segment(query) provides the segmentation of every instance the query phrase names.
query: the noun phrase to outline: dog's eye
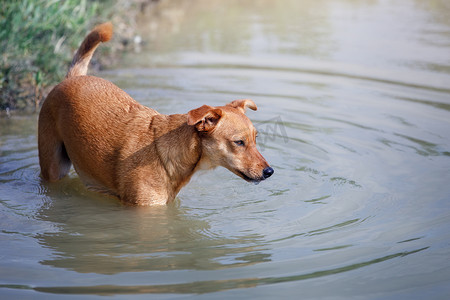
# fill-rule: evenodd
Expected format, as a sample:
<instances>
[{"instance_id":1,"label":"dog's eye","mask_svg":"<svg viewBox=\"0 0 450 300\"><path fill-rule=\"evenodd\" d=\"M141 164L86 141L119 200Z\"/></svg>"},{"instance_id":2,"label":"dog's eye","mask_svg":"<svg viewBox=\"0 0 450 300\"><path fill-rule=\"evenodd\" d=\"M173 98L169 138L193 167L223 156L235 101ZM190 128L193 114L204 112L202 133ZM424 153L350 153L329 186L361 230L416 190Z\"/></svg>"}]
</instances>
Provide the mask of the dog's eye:
<instances>
[{"instance_id":1,"label":"dog's eye","mask_svg":"<svg viewBox=\"0 0 450 300\"><path fill-rule=\"evenodd\" d=\"M243 140L238 140L233 142L235 143L235 144L239 146L245 146L245 144Z\"/></svg>"}]
</instances>

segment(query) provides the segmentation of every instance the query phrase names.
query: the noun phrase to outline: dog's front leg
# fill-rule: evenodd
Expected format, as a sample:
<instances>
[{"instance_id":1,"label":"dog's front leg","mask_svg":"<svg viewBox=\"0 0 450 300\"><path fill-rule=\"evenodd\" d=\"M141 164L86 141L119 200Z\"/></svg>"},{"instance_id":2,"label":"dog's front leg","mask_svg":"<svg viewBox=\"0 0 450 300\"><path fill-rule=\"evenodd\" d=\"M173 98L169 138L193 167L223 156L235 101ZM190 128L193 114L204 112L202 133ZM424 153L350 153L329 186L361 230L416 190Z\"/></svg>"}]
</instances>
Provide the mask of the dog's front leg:
<instances>
[{"instance_id":1,"label":"dog's front leg","mask_svg":"<svg viewBox=\"0 0 450 300\"><path fill-rule=\"evenodd\" d=\"M165 205L170 201L168 193L163 189L155 189L148 185L144 183L139 183L137 182L124 191L120 196L120 200L125 204L130 205L144 206Z\"/></svg>"},{"instance_id":2,"label":"dog's front leg","mask_svg":"<svg viewBox=\"0 0 450 300\"><path fill-rule=\"evenodd\" d=\"M137 205L141 206L156 205L164 205L173 200L172 197L172 193L168 187L167 183L168 181L163 172L156 172L152 167L146 166L148 167L138 167L121 178L119 197L122 202L129 205Z\"/></svg>"}]
</instances>

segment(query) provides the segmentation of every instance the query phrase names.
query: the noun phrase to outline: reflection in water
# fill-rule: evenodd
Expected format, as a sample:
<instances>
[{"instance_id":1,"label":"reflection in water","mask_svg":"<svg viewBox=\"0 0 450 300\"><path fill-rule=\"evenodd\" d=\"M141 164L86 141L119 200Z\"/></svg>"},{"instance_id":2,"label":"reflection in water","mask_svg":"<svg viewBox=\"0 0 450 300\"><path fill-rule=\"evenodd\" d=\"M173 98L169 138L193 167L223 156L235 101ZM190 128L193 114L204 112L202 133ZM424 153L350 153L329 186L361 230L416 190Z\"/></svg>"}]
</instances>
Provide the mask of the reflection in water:
<instances>
[{"instance_id":1,"label":"reflection in water","mask_svg":"<svg viewBox=\"0 0 450 300\"><path fill-rule=\"evenodd\" d=\"M427 247L407 252L398 253L351 265L339 268L331 269L299 275L273 277L221 280L199 281L191 283L181 284L144 285L121 286L121 287L105 285L95 286L72 286L50 287L42 287L34 288L34 290L41 292L61 294L93 294L97 295L144 294L172 293L191 294L193 293L200 294L237 289L255 287L259 285L268 285L301 281L333 275L356 270L368 266L417 253L429 249ZM373 290L373 287L367 287L367 290Z\"/></svg>"},{"instance_id":2,"label":"reflection in water","mask_svg":"<svg viewBox=\"0 0 450 300\"><path fill-rule=\"evenodd\" d=\"M97 273L108 274L157 270L206 270L245 265L267 261L270 261L270 256L260 247L255 247L255 241L263 239L260 235L250 235L233 238L221 237L210 233L208 222L193 218L177 204L159 207L122 207L116 200L103 197L85 190L78 179L67 179L60 183L57 190L53 187L52 192L47 194L52 204L39 212L39 219L59 224L60 231L52 233L43 233L36 236L40 244L54 251L55 256L41 262L43 264L72 270L83 273Z\"/></svg>"},{"instance_id":3,"label":"reflection in water","mask_svg":"<svg viewBox=\"0 0 450 300\"><path fill-rule=\"evenodd\" d=\"M194 1L164 1L154 9L143 16L140 22L142 35L151 47L159 52L167 52L180 50L189 51L200 51L234 54L266 53L304 55L311 55L318 58L328 57L335 49L335 44L332 38L332 28L328 17L329 7L325 1L299 1L295 0L279 1L266 0L258 1L243 1L235 0L227 1L227 5L223 5L223 1L217 0L198 0ZM186 29L191 30L191 34L186 34Z\"/></svg>"}]
</instances>

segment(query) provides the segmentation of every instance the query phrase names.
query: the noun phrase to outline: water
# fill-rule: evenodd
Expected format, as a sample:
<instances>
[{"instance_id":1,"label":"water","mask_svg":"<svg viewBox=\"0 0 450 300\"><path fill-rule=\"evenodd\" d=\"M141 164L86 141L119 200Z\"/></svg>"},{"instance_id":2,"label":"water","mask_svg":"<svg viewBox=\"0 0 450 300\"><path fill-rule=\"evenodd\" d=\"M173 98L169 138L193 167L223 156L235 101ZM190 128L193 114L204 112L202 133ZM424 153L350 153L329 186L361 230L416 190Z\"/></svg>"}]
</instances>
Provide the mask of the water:
<instances>
[{"instance_id":1,"label":"water","mask_svg":"<svg viewBox=\"0 0 450 300\"><path fill-rule=\"evenodd\" d=\"M40 182L36 143L36 116L16 116L11 119L0 119L0 292L1 298L44 299L117 297L134 299L163 298L214 298L391 299L448 299L450 292L450 10L446 1L196 1L164 1L140 22L145 43L140 52L127 54L122 65L98 74L117 84L139 101L164 113L181 113L204 104L221 105L237 98L253 98L259 111L247 113L260 132L259 149L275 169L274 177L256 186L249 184L224 169L198 174L182 191L174 204L161 208L123 207L115 200L85 190L75 173L55 185Z\"/></svg>"}]
</instances>

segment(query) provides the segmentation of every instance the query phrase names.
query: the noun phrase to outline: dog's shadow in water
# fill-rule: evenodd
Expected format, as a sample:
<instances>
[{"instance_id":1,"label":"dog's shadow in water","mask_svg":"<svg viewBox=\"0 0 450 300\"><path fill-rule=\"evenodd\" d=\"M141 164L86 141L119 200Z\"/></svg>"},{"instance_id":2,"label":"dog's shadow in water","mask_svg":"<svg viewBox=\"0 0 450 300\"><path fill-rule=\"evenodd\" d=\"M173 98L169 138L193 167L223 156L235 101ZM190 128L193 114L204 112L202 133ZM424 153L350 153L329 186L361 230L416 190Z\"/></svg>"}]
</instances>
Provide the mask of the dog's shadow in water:
<instances>
[{"instance_id":1,"label":"dog's shadow in water","mask_svg":"<svg viewBox=\"0 0 450 300\"><path fill-rule=\"evenodd\" d=\"M37 218L54 223L58 229L54 232L40 234L36 236L40 244L53 250L54 256L41 262L41 264L67 269L82 273L114 274L124 272L132 272L194 269L199 270L206 270L252 264L270 260L270 254L257 244L263 237L254 234L238 237L223 237L212 232L207 221L190 208L182 208L178 199L169 205L148 207L133 207L121 205L117 198L106 196L87 190L76 176L70 176L57 183L44 185L46 204L39 212Z\"/></svg>"}]
</instances>

